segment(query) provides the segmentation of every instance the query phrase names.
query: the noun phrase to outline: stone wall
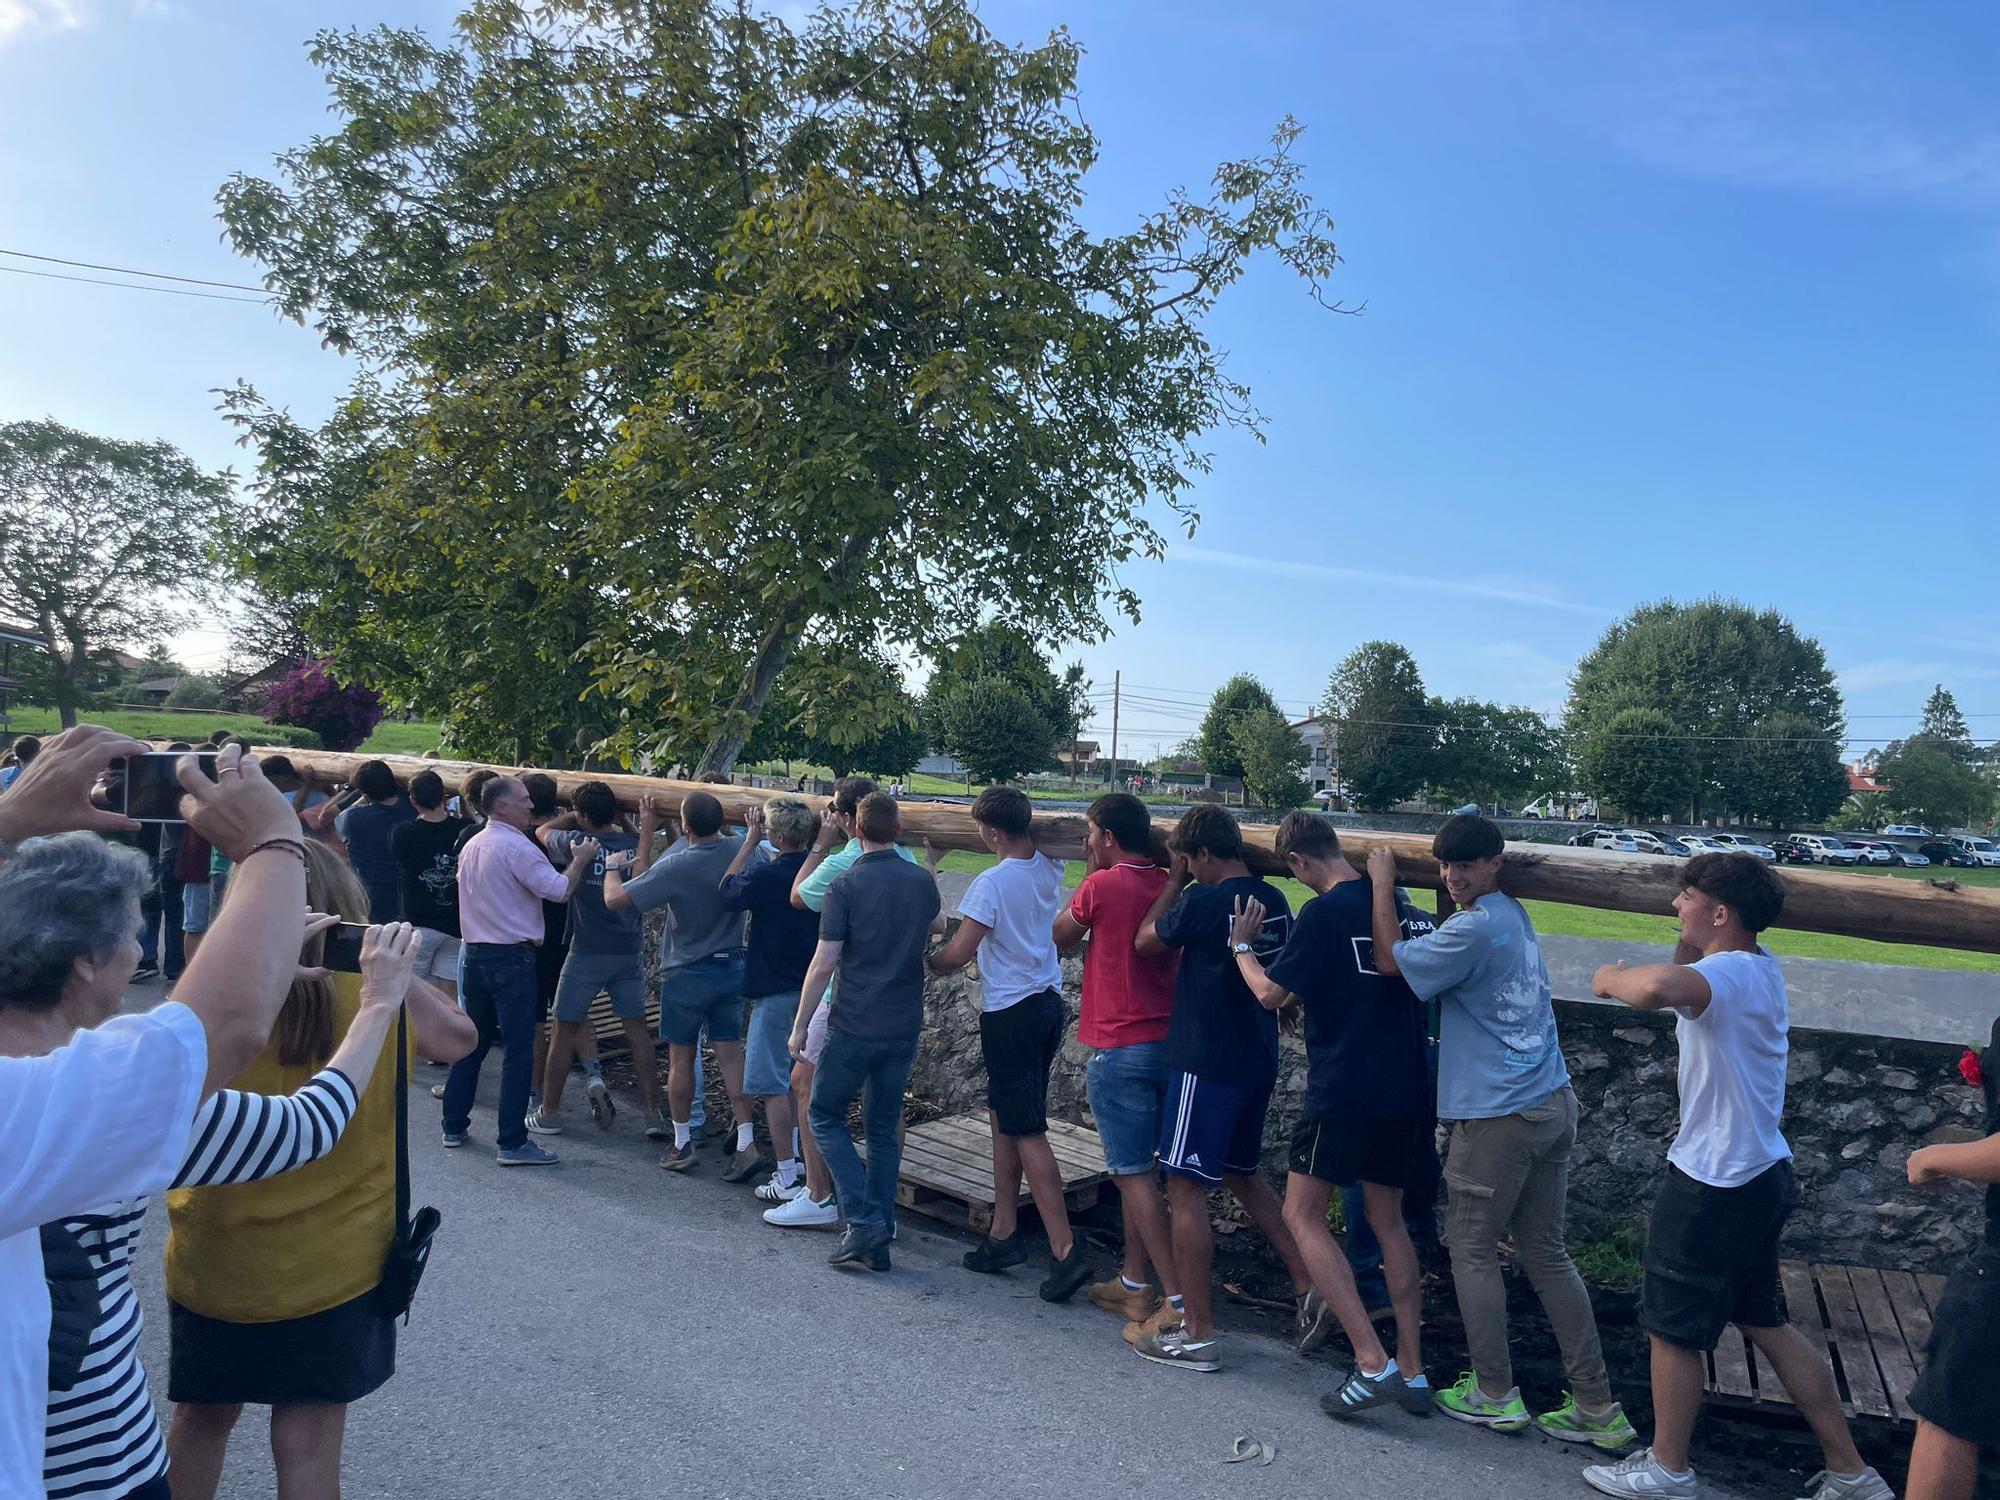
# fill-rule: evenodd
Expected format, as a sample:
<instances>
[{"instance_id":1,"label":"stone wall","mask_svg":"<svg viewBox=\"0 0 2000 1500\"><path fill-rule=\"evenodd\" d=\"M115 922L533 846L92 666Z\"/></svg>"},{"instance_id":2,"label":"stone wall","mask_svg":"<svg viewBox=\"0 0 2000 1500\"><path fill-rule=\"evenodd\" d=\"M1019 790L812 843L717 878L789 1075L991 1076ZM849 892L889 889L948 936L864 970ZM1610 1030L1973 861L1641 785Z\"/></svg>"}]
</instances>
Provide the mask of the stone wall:
<instances>
[{"instance_id":1,"label":"stone wall","mask_svg":"<svg viewBox=\"0 0 2000 1500\"><path fill-rule=\"evenodd\" d=\"M1958 1046L1795 1029L1792 1036L1785 1132L1794 1149L1803 1200L1787 1231L1786 1252L1810 1259L1945 1272L1972 1242L1982 1217L1973 1188L1918 1192L1907 1184L1903 1163L1918 1144L1975 1138L1980 1124L1980 1096L1957 1075ZM1558 1001L1558 1025L1583 1114L1569 1192L1575 1235L1644 1215L1660 1182L1667 1147L1679 1122L1672 1019L1589 1002ZM943 1114L983 1110L985 1082L979 1047L977 979L970 969L929 983L927 1028L910 1085L912 1095ZM1306 1071L1303 1044L1291 1036L1282 1037L1280 1074L1266 1128L1264 1161L1268 1172L1282 1174L1287 1137L1301 1110ZM1073 1024L1050 1087L1051 1116L1091 1124L1082 1077L1089 1051L1073 1040L1081 962L1073 955L1064 961L1064 989Z\"/></svg>"}]
</instances>

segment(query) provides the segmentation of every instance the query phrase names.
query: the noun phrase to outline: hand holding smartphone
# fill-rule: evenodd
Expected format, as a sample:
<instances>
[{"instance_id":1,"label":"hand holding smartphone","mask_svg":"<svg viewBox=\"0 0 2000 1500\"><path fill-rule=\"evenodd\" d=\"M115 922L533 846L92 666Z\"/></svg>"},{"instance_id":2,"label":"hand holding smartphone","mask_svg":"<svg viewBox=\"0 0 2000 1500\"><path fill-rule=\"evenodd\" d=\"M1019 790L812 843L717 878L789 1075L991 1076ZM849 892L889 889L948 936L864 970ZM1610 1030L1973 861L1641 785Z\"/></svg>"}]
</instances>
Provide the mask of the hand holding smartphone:
<instances>
[{"instance_id":1,"label":"hand holding smartphone","mask_svg":"<svg viewBox=\"0 0 2000 1500\"><path fill-rule=\"evenodd\" d=\"M141 823L176 823L185 821L180 810L183 789L178 779L178 763L186 758L194 760L211 782L217 779L217 751L162 751L127 757L123 763L123 800L121 809L127 817Z\"/></svg>"}]
</instances>

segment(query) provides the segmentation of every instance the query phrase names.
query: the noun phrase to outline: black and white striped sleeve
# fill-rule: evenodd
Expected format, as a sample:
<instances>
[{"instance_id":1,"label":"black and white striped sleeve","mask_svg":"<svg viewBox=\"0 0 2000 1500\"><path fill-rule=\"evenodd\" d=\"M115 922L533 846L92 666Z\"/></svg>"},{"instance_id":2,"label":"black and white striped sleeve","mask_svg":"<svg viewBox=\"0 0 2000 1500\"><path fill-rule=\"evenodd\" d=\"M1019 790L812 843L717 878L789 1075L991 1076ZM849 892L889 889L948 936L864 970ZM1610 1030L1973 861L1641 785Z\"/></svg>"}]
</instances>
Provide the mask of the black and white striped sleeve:
<instances>
[{"instance_id":1,"label":"black and white striped sleeve","mask_svg":"<svg viewBox=\"0 0 2000 1500\"><path fill-rule=\"evenodd\" d=\"M338 1142L359 1104L352 1083L340 1069L325 1068L291 1095L283 1096L220 1090L199 1109L191 1133L191 1147L172 1186L177 1188L254 1182L303 1166L328 1154Z\"/></svg>"}]
</instances>

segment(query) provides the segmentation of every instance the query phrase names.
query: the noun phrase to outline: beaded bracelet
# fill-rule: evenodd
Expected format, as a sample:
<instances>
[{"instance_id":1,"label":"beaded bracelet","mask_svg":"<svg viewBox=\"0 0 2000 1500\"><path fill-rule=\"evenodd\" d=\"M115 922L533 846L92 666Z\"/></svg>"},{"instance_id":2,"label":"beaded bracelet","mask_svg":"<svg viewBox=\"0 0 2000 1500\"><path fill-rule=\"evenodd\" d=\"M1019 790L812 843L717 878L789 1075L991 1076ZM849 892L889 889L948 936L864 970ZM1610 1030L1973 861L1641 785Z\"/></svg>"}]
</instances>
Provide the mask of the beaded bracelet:
<instances>
[{"instance_id":1,"label":"beaded bracelet","mask_svg":"<svg viewBox=\"0 0 2000 1500\"><path fill-rule=\"evenodd\" d=\"M242 864L258 853L268 849L279 848L288 850L298 858L304 867L307 863L307 855L301 840L285 837L276 837L264 841L252 847L236 863Z\"/></svg>"}]
</instances>

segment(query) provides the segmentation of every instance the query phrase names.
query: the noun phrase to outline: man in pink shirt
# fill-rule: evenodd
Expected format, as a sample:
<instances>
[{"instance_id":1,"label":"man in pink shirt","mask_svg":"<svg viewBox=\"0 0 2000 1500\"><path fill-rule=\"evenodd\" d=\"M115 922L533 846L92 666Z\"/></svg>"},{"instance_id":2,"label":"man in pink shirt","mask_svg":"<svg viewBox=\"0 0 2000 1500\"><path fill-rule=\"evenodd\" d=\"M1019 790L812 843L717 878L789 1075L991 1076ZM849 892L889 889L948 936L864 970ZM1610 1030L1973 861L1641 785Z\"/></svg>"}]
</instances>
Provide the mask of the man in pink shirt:
<instances>
[{"instance_id":1,"label":"man in pink shirt","mask_svg":"<svg viewBox=\"0 0 2000 1500\"><path fill-rule=\"evenodd\" d=\"M537 950L544 937L542 901L566 902L592 867L599 851L595 840L583 839L573 845L567 870L557 871L529 833L535 821L527 790L516 776L496 776L480 787L479 802L487 822L460 850L456 874L463 957L463 1007L479 1026L479 1047L453 1065L443 1093L443 1145L464 1146L481 1067L496 1035L504 1049L496 1132L496 1160L502 1166L555 1164L559 1158L527 1139L525 1112L532 1079L537 1016Z\"/></svg>"}]
</instances>

